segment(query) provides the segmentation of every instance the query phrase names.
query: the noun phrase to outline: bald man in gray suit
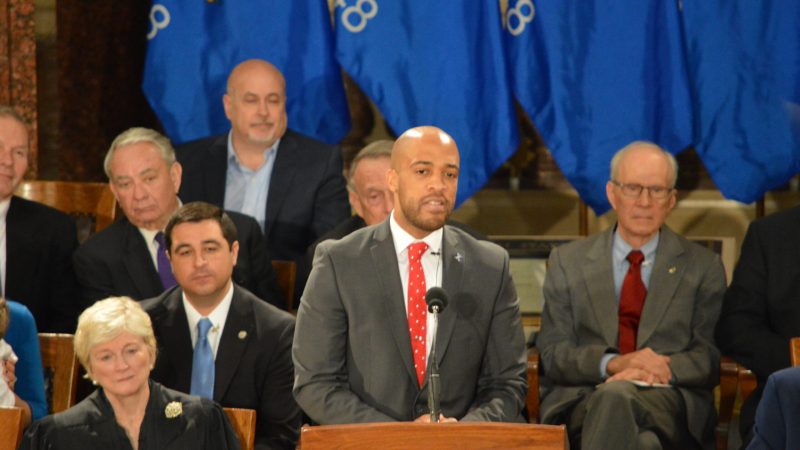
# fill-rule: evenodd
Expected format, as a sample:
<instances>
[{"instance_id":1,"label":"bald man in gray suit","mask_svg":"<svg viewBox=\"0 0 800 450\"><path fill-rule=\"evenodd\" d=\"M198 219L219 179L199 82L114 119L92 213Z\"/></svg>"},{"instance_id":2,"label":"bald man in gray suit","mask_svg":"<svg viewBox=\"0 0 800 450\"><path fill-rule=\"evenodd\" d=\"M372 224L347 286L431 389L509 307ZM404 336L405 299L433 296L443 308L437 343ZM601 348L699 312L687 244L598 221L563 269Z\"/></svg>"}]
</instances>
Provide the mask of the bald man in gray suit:
<instances>
[{"instance_id":1,"label":"bald man in gray suit","mask_svg":"<svg viewBox=\"0 0 800 450\"><path fill-rule=\"evenodd\" d=\"M319 424L401 421L431 421L427 401L430 346L432 338L430 313L421 318L422 334L413 331L416 314L413 284L415 261L421 264L426 287L441 286L449 293L449 304L440 316L435 355L441 372L441 420L522 421L520 413L527 388L525 346L516 292L509 271L509 255L495 244L477 240L462 231L444 224L455 202L459 164L458 149L450 136L433 126L409 129L395 142L388 179L396 207L387 221L357 231L338 241L326 241L318 245L312 271L299 308L293 348L295 371L294 395L303 410ZM411 249L424 242L418 261Z\"/></svg>"},{"instance_id":2,"label":"bald man in gray suit","mask_svg":"<svg viewBox=\"0 0 800 450\"><path fill-rule=\"evenodd\" d=\"M544 285L545 303L537 346L541 353L545 389L541 407L543 423L567 423L572 448L640 448L673 448L678 449L713 448L713 426L716 422L712 390L718 383L719 353L713 342L713 332L725 287L724 269L718 255L679 236L664 225L664 220L676 203L674 185L678 168L673 156L651 143L635 142L619 151L612 161L611 180L607 185L607 195L619 218L616 227L589 238L559 247L552 252ZM631 303L636 284L641 288L637 314L631 314ZM643 260L627 256L638 252Z\"/></svg>"}]
</instances>

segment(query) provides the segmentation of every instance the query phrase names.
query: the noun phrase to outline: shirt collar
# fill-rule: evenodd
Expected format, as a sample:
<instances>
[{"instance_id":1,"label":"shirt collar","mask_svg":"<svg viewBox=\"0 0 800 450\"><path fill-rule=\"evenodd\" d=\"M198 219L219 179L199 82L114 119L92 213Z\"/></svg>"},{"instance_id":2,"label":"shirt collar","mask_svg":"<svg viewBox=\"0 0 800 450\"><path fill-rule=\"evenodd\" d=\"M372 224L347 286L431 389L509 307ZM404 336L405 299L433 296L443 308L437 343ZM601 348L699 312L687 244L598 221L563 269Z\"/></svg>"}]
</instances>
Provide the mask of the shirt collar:
<instances>
[{"instance_id":1,"label":"shirt collar","mask_svg":"<svg viewBox=\"0 0 800 450\"><path fill-rule=\"evenodd\" d=\"M220 327L225 322L232 302L233 288L233 283L231 283L229 288L222 300L212 312L207 316L210 320L214 328ZM189 301L184 293L182 291L182 301L186 314L190 330L196 330L197 324L203 317L194 307Z\"/></svg>"},{"instance_id":2,"label":"shirt collar","mask_svg":"<svg viewBox=\"0 0 800 450\"><path fill-rule=\"evenodd\" d=\"M626 260L627 256L634 248L621 237L618 228L614 231L612 247L613 257L615 261L622 261ZM639 249L644 254L644 260L643 264L651 264L654 260L660 237L660 229L652 238Z\"/></svg>"},{"instance_id":3,"label":"shirt collar","mask_svg":"<svg viewBox=\"0 0 800 450\"><path fill-rule=\"evenodd\" d=\"M234 148L232 140L232 131L229 131L227 139L227 160L229 164L234 164L241 169L243 167L239 160ZM265 156L264 160L267 161L269 154L273 151L276 153L281 140L281 138L278 138L273 145L264 149Z\"/></svg>"},{"instance_id":4,"label":"shirt collar","mask_svg":"<svg viewBox=\"0 0 800 450\"><path fill-rule=\"evenodd\" d=\"M8 210L9 210L11 197L8 198L2 201L0 201L0 220L5 220L7 216Z\"/></svg>"},{"instance_id":5,"label":"shirt collar","mask_svg":"<svg viewBox=\"0 0 800 450\"><path fill-rule=\"evenodd\" d=\"M421 241L426 243L428 246L428 252L436 253L440 252L443 233L443 228L440 228L430 233L422 239L418 239L412 236L399 225L395 218L394 209L390 215L390 227L396 252L398 255L405 250L412 243Z\"/></svg>"}]
</instances>

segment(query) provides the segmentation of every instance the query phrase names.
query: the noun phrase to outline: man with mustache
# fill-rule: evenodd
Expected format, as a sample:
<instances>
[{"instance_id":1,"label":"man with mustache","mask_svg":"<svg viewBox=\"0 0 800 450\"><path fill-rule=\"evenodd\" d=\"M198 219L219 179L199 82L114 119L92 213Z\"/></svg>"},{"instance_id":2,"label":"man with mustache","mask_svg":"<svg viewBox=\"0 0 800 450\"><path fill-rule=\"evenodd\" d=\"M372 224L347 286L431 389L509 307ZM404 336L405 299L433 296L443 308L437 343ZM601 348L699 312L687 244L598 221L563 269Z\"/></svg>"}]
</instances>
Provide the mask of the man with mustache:
<instances>
[{"instance_id":1,"label":"man with mustache","mask_svg":"<svg viewBox=\"0 0 800 450\"><path fill-rule=\"evenodd\" d=\"M616 226L594 236L556 248L551 253L543 289L544 300L541 329L536 342L544 371L541 411L543 423L566 423L572 448L594 449L651 448L688 449L713 448L713 429L716 422L712 389L718 384L719 351L714 347L713 334L725 288L725 274L719 256L675 233L663 223L676 202L677 163L671 154L649 142L633 142L616 153L611 162L611 177L606 186L607 196L618 217Z\"/></svg>"},{"instance_id":2,"label":"man with mustache","mask_svg":"<svg viewBox=\"0 0 800 450\"><path fill-rule=\"evenodd\" d=\"M301 413L291 394L293 372L290 352L295 319L288 313L268 304L232 281L232 274L240 252L236 226L227 214L218 207L202 202L184 204L170 219L164 232L170 262L178 286L142 303L143 307L151 316L158 346L157 359L151 375L153 379L172 389L212 399L225 407L249 408L257 410L255 446L256 450L277 449L294 449L299 432Z\"/></svg>"},{"instance_id":3,"label":"man with mustache","mask_svg":"<svg viewBox=\"0 0 800 450\"><path fill-rule=\"evenodd\" d=\"M465 232L445 224L454 207L459 171L459 153L453 138L440 129L428 126L409 129L399 137L393 148L388 179L395 209L384 222L355 231L338 241L324 241L317 247L313 268L299 308L293 351L295 370L294 396L311 419L322 424L397 421L429 421L427 363L433 339L432 321L423 297L429 288L440 285L449 295L449 304L440 315L435 351L441 375L441 421L523 421L520 414L527 388L525 346L516 291L509 272L509 255L495 244L474 239Z\"/></svg>"},{"instance_id":4,"label":"man with mustache","mask_svg":"<svg viewBox=\"0 0 800 450\"><path fill-rule=\"evenodd\" d=\"M184 169L184 176L179 195L183 201L206 201L229 210L253 216L261 225L271 257L278 260L295 260L298 264L298 274L307 273L302 267L305 251L311 243L349 216L349 209L342 171L342 159L340 150L287 129L286 98L286 82L278 69L267 61L252 59L235 66L228 79L227 91L223 98L224 111L232 126L229 133L188 143L177 148L177 156ZM305 281L298 278L296 292L301 294Z\"/></svg>"}]
</instances>

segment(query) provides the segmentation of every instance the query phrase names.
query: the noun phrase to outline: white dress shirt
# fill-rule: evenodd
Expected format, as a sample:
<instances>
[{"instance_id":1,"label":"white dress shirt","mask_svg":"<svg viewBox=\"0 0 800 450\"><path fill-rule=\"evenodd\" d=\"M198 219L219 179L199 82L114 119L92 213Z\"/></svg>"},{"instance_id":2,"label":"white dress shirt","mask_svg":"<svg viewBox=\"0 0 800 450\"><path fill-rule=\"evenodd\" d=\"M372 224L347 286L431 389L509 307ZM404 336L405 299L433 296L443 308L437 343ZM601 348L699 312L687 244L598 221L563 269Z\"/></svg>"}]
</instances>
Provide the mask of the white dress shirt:
<instances>
[{"instance_id":1,"label":"white dress shirt","mask_svg":"<svg viewBox=\"0 0 800 450\"><path fill-rule=\"evenodd\" d=\"M426 289L441 287L443 268L441 251L442 243L443 229L439 228L421 239L416 239L403 229L396 221L393 210L390 216L390 227L397 256L400 277L403 290L404 306L408 314L408 273L409 269L408 246L415 242L423 241L427 244L428 248L422 256L421 261L425 273ZM426 359L429 354L433 338L432 321L432 314L426 314Z\"/></svg>"},{"instance_id":2,"label":"white dress shirt","mask_svg":"<svg viewBox=\"0 0 800 450\"><path fill-rule=\"evenodd\" d=\"M0 291L0 298L5 298L6 278L7 256L6 232L7 220L6 220L8 211L10 206L10 196L9 198L0 202L0 281L2 288Z\"/></svg>"},{"instance_id":3,"label":"white dress shirt","mask_svg":"<svg viewBox=\"0 0 800 450\"><path fill-rule=\"evenodd\" d=\"M231 283L229 288L219 305L207 316L212 324L207 336L212 353L216 359L218 349L225 322L232 302L233 288L233 283ZM197 341L197 324L203 317L188 300L184 293L182 296L183 305L186 313L193 349Z\"/></svg>"}]
</instances>

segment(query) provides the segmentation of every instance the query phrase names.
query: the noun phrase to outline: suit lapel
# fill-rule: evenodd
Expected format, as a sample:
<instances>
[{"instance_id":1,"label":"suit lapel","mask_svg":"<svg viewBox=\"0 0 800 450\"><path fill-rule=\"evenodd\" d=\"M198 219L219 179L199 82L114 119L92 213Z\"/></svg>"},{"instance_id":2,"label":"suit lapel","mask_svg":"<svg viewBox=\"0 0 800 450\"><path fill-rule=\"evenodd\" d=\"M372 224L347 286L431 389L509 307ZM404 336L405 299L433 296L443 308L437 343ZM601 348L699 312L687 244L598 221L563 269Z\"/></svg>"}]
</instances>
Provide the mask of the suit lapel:
<instances>
[{"instance_id":1,"label":"suit lapel","mask_svg":"<svg viewBox=\"0 0 800 450\"><path fill-rule=\"evenodd\" d=\"M637 349L642 348L657 327L670 304L674 294L685 272L686 267L683 246L675 234L664 225L661 230L654 266L651 273L648 292L643 308L637 336Z\"/></svg>"},{"instance_id":2,"label":"suit lapel","mask_svg":"<svg viewBox=\"0 0 800 450\"><path fill-rule=\"evenodd\" d=\"M168 360L168 364L172 369L172 378L175 382L172 388L181 392L190 392L193 351L186 314L182 302L182 290L177 288L168 292L164 300L164 306L167 311L159 326L161 342L166 350L162 357Z\"/></svg>"},{"instance_id":3,"label":"suit lapel","mask_svg":"<svg viewBox=\"0 0 800 450\"><path fill-rule=\"evenodd\" d=\"M254 339L255 327L253 317L254 313L248 299L244 298L241 289L234 285L234 289L231 306L227 316L217 352L217 357L215 361L215 375L214 400L220 401L228 390L233 377L237 370L243 354L250 340Z\"/></svg>"},{"instance_id":4,"label":"suit lapel","mask_svg":"<svg viewBox=\"0 0 800 450\"><path fill-rule=\"evenodd\" d=\"M381 291L384 295L379 296L388 316L388 327L394 338L401 359L407 371L408 378L415 380L413 385L417 385L410 343L410 335L408 331L408 322L404 303L402 283L400 279L396 253L390 230L388 219L374 229L373 241L370 248L373 268L381 285Z\"/></svg>"},{"instance_id":5,"label":"suit lapel","mask_svg":"<svg viewBox=\"0 0 800 450\"><path fill-rule=\"evenodd\" d=\"M33 281L31 277L35 274L29 269L37 267L36 261L39 250L34 250L39 247L34 237L28 234L25 214L18 214L19 205L19 199L12 195L6 219L6 284L3 288L4 293L10 293L26 292Z\"/></svg>"},{"instance_id":6,"label":"suit lapel","mask_svg":"<svg viewBox=\"0 0 800 450\"><path fill-rule=\"evenodd\" d=\"M161 294L164 289L156 269L153 265L152 259L147 244L138 229L125 218L124 248L126 254L123 263L133 286L137 291L140 299L149 298Z\"/></svg>"},{"instance_id":7,"label":"suit lapel","mask_svg":"<svg viewBox=\"0 0 800 450\"><path fill-rule=\"evenodd\" d=\"M205 194L202 199L224 208L225 188L227 169L227 145L228 133L220 136L207 151L208 153L206 158L204 158L205 169L200 171L201 174L205 174L204 186Z\"/></svg>"},{"instance_id":8,"label":"suit lapel","mask_svg":"<svg viewBox=\"0 0 800 450\"><path fill-rule=\"evenodd\" d=\"M596 321L599 325L602 334L609 346L616 347L618 339L618 308L614 283L612 255L613 226L596 240L586 255L586 264L582 264L583 279L585 284L584 288L590 300L589 304L594 313Z\"/></svg>"},{"instance_id":9,"label":"suit lapel","mask_svg":"<svg viewBox=\"0 0 800 450\"><path fill-rule=\"evenodd\" d=\"M436 357L437 363L441 364L448 348L449 342L455 327L458 308L451 304L457 301L465 266L471 264L470 255L465 254L455 233L451 231L449 226L445 226L442 240L443 246L442 250L443 268L442 286L449 297L450 303L439 317L439 321L436 339Z\"/></svg>"},{"instance_id":10,"label":"suit lapel","mask_svg":"<svg viewBox=\"0 0 800 450\"><path fill-rule=\"evenodd\" d=\"M293 180L298 168L302 163L300 155L297 148L297 143L289 131L288 131L281 139L270 179L267 204L266 217L266 235L269 236L282 205L291 189Z\"/></svg>"}]
</instances>

